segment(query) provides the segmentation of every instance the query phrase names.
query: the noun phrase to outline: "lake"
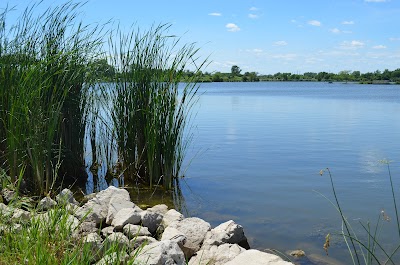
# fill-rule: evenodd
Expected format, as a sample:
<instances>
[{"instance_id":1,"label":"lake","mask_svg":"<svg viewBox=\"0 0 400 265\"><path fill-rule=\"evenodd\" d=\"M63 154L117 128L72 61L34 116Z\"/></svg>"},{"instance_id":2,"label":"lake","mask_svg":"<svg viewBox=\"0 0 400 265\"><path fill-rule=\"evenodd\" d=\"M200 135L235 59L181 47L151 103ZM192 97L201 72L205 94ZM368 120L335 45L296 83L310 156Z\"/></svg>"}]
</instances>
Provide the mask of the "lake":
<instances>
[{"instance_id":1,"label":"lake","mask_svg":"<svg viewBox=\"0 0 400 265\"><path fill-rule=\"evenodd\" d=\"M400 85L371 85L306 82L262 82L258 83L202 83L199 90L200 98L191 121L192 142L187 151L185 177L181 183L188 215L204 218L214 226L229 219L243 225L251 246L260 249L272 248L282 251L302 248L307 254L327 260L331 258L347 264L349 257L341 237L333 235L341 231L341 219L333 206L321 194L334 199L327 172L320 177L319 170L329 167L332 173L337 193L345 214L356 232L363 238L366 234L359 222L375 224L382 210L392 219L388 222L382 222L381 243L391 250L395 242L399 241L387 166L378 161L385 159L392 161L390 165L396 192L399 195L400 173ZM322 247L327 233L332 233L331 246L328 259Z\"/></svg>"}]
</instances>

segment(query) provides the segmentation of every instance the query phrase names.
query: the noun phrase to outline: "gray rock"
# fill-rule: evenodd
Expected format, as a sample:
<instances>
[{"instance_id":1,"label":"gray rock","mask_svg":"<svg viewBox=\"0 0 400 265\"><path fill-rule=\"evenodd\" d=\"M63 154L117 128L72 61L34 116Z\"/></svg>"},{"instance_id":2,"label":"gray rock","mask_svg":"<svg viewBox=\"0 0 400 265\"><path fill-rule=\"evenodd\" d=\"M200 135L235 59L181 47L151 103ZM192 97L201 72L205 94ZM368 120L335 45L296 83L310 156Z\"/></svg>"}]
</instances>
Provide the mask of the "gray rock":
<instances>
[{"instance_id":1,"label":"gray rock","mask_svg":"<svg viewBox=\"0 0 400 265\"><path fill-rule=\"evenodd\" d=\"M10 203L12 200L16 198L16 192L12 190L10 190L6 188L3 188L1 192L4 199L7 203Z\"/></svg>"},{"instance_id":2,"label":"gray rock","mask_svg":"<svg viewBox=\"0 0 400 265\"><path fill-rule=\"evenodd\" d=\"M166 240L168 241L162 241L149 244L145 246L137 252L132 252L131 256L137 255L135 260L138 264L155 265L182 265L186 264L184 254L177 244L176 242Z\"/></svg>"},{"instance_id":3,"label":"gray rock","mask_svg":"<svg viewBox=\"0 0 400 265\"><path fill-rule=\"evenodd\" d=\"M294 250L289 252L290 255L298 258L300 257L304 257L306 255L304 251L302 250Z\"/></svg>"},{"instance_id":4,"label":"gray rock","mask_svg":"<svg viewBox=\"0 0 400 265\"><path fill-rule=\"evenodd\" d=\"M84 219L88 221L94 221L96 224L105 223L108 212L109 205L111 198L119 198L126 201L130 200L129 194L127 190L117 188L112 185L105 190L98 192L95 197L91 199L86 203L75 213L76 217L80 220Z\"/></svg>"},{"instance_id":5,"label":"gray rock","mask_svg":"<svg viewBox=\"0 0 400 265\"><path fill-rule=\"evenodd\" d=\"M118 211L125 208L134 208L135 206L135 204L133 202L122 199L119 197L115 197L111 198L108 209L108 211L106 219L106 224L111 224L114 218Z\"/></svg>"},{"instance_id":6,"label":"gray rock","mask_svg":"<svg viewBox=\"0 0 400 265\"><path fill-rule=\"evenodd\" d=\"M133 208L125 208L118 211L118 212L115 216L112 222L112 226L114 226L116 230L117 229L121 229L127 224L139 224L141 220L141 216L139 212Z\"/></svg>"},{"instance_id":7,"label":"gray rock","mask_svg":"<svg viewBox=\"0 0 400 265\"><path fill-rule=\"evenodd\" d=\"M130 224L126 224L123 228L123 231L126 236L130 239L140 236L151 236L151 234L148 229L149 228L137 225Z\"/></svg>"},{"instance_id":8,"label":"gray rock","mask_svg":"<svg viewBox=\"0 0 400 265\"><path fill-rule=\"evenodd\" d=\"M109 226L104 228L101 230L103 236L106 237L111 234L115 232L116 232L114 227L113 226Z\"/></svg>"},{"instance_id":9,"label":"gray rock","mask_svg":"<svg viewBox=\"0 0 400 265\"><path fill-rule=\"evenodd\" d=\"M202 244L207 233L211 228L210 224L199 218L194 217L192 218L187 218L180 221L174 222L169 225L164 232L170 229L175 229L184 235L187 239L182 248L186 258L189 259L193 254L199 250Z\"/></svg>"},{"instance_id":10,"label":"gray rock","mask_svg":"<svg viewBox=\"0 0 400 265\"><path fill-rule=\"evenodd\" d=\"M157 230L157 229L160 225L162 221L163 217L160 213L149 210L148 210L141 212L141 216L142 224L143 226L147 227L150 232L150 233L154 234Z\"/></svg>"},{"instance_id":11,"label":"gray rock","mask_svg":"<svg viewBox=\"0 0 400 265\"><path fill-rule=\"evenodd\" d=\"M184 233L174 228L170 227L166 229L162 235L161 240L162 241L169 240L173 241L177 243L181 249L183 248L185 243L186 243L187 238L184 234Z\"/></svg>"},{"instance_id":12,"label":"gray rock","mask_svg":"<svg viewBox=\"0 0 400 265\"><path fill-rule=\"evenodd\" d=\"M95 222L91 222L85 221L80 224L78 228L74 231L73 236L74 238L78 239L92 233L96 233L97 235L98 230Z\"/></svg>"},{"instance_id":13,"label":"gray rock","mask_svg":"<svg viewBox=\"0 0 400 265\"><path fill-rule=\"evenodd\" d=\"M251 249L252 250L247 250L241 253L233 259L225 264L228 265L244 265L242 264L251 265L293 265L293 263L284 261L284 260L279 257L275 255Z\"/></svg>"},{"instance_id":14,"label":"gray rock","mask_svg":"<svg viewBox=\"0 0 400 265\"><path fill-rule=\"evenodd\" d=\"M2 203L0 203L0 215L7 216L9 216L13 214L13 209L10 207Z\"/></svg>"},{"instance_id":15,"label":"gray rock","mask_svg":"<svg viewBox=\"0 0 400 265\"><path fill-rule=\"evenodd\" d=\"M79 204L75 199L73 195L72 191L66 188L67 189L63 189L56 197L56 201L61 204L64 205L68 203L75 205L79 205Z\"/></svg>"},{"instance_id":16,"label":"gray rock","mask_svg":"<svg viewBox=\"0 0 400 265\"><path fill-rule=\"evenodd\" d=\"M130 245L132 249L136 249L140 247L145 247L143 246L148 245L152 243L158 242L157 240L152 237L148 236L139 236L130 240Z\"/></svg>"},{"instance_id":17,"label":"gray rock","mask_svg":"<svg viewBox=\"0 0 400 265\"><path fill-rule=\"evenodd\" d=\"M215 245L217 246L225 243L234 244L238 244L242 246L242 247L246 247L247 243L247 239L244 234L243 227L235 223L235 222L231 220L221 224L210 231L206 234L205 239L203 245ZM245 244L242 243L245 242Z\"/></svg>"},{"instance_id":18,"label":"gray rock","mask_svg":"<svg viewBox=\"0 0 400 265\"><path fill-rule=\"evenodd\" d=\"M163 218L162 223L161 223L164 228L164 229L168 227L172 222L179 221L183 220L184 218L183 214L180 213L174 209L171 209L164 214Z\"/></svg>"},{"instance_id":19,"label":"gray rock","mask_svg":"<svg viewBox=\"0 0 400 265\"><path fill-rule=\"evenodd\" d=\"M124 254L116 253L115 252L108 255L104 256L101 260L96 263L96 265L102 265L119 264L125 264L127 260L129 257L130 256L125 253Z\"/></svg>"},{"instance_id":20,"label":"gray rock","mask_svg":"<svg viewBox=\"0 0 400 265\"><path fill-rule=\"evenodd\" d=\"M75 214L80 208L80 207L76 205L71 203L67 203L65 207L68 212L69 213L73 215L75 215Z\"/></svg>"},{"instance_id":21,"label":"gray rock","mask_svg":"<svg viewBox=\"0 0 400 265\"><path fill-rule=\"evenodd\" d=\"M161 205L156 205L152 207L147 209L147 211L150 211L158 213L161 215L163 215L167 213L168 211L168 206L164 204L159 204Z\"/></svg>"},{"instance_id":22,"label":"gray rock","mask_svg":"<svg viewBox=\"0 0 400 265\"><path fill-rule=\"evenodd\" d=\"M208 265L206 264L220 265L224 264L232 260L238 255L246 250L236 244L223 244L219 245L213 245L203 246L201 250L197 252L190 260L188 264L191 265Z\"/></svg>"},{"instance_id":23,"label":"gray rock","mask_svg":"<svg viewBox=\"0 0 400 265\"><path fill-rule=\"evenodd\" d=\"M130 244L129 240L124 234L120 232L115 232L117 233L113 233L106 237L106 238L104 241L104 245L106 248L107 249L114 246L117 246L118 249L128 249Z\"/></svg>"},{"instance_id":24,"label":"gray rock","mask_svg":"<svg viewBox=\"0 0 400 265\"><path fill-rule=\"evenodd\" d=\"M45 197L38 203L37 207L39 211L47 211L54 208L57 204L57 202L53 200L49 197Z\"/></svg>"},{"instance_id":25,"label":"gray rock","mask_svg":"<svg viewBox=\"0 0 400 265\"><path fill-rule=\"evenodd\" d=\"M83 243L90 248L92 254L93 259L92 262L97 261L101 258L103 254L103 250L102 239L97 233L91 233L83 237Z\"/></svg>"}]
</instances>

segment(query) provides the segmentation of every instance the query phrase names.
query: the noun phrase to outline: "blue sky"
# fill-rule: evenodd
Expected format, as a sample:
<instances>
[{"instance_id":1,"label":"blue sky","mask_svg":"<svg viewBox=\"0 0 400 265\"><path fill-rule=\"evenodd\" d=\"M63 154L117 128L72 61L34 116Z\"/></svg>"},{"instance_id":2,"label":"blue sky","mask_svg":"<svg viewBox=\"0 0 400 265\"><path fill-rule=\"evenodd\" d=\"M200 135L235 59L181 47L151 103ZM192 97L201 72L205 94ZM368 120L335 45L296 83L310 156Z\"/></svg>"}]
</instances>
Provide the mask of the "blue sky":
<instances>
[{"instance_id":1,"label":"blue sky","mask_svg":"<svg viewBox=\"0 0 400 265\"><path fill-rule=\"evenodd\" d=\"M400 0L262 0L229 1L225 0L204 0L200 1L166 0L141 1L133 0L89 0L82 10L84 21L88 23L102 23L112 19L120 23L125 29L134 23L142 28L149 28L152 24L165 23L172 23L171 33L181 36L183 42L196 42L203 57L209 56L211 62L206 70L210 72L216 71L229 72L232 65L237 65L244 71L255 71L261 74L270 74L278 72L288 72L297 73L327 71L336 73L343 70L359 70L363 72L388 69L392 70L400 68ZM30 1L22 0L9 0L8 5L17 5L17 10L22 10ZM62 1L45 0L41 7ZM0 7L6 6L2 0Z\"/></svg>"}]
</instances>

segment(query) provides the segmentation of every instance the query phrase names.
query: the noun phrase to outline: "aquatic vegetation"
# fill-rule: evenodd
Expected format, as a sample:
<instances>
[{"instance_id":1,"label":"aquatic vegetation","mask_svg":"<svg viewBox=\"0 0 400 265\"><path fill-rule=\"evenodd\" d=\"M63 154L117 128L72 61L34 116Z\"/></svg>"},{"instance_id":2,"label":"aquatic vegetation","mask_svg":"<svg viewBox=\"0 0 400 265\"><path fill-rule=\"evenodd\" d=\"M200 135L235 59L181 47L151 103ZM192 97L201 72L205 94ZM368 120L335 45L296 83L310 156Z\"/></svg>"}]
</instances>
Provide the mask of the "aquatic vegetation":
<instances>
[{"instance_id":1,"label":"aquatic vegetation","mask_svg":"<svg viewBox=\"0 0 400 265\"><path fill-rule=\"evenodd\" d=\"M358 221L366 235L357 234L346 217L342 209L337 196L331 172L329 168L320 171L321 176L326 172L328 172L335 201L334 203L325 196L320 194L332 204L339 213L342 221L342 230L340 234L344 239L353 264L364 264L368 265L373 264L397 264L399 256L396 256L400 248L400 221L398 215L397 205L389 162L387 161L380 161L387 166L393 201L393 205L396 216L397 231L393 231L394 234L398 234L398 241L388 249L379 238L379 233L384 223L380 221L390 222L391 218L386 214L385 210L380 210L377 221L372 227L369 221L365 224L360 221ZM330 246L330 234L327 234L323 247L327 254Z\"/></svg>"}]
</instances>

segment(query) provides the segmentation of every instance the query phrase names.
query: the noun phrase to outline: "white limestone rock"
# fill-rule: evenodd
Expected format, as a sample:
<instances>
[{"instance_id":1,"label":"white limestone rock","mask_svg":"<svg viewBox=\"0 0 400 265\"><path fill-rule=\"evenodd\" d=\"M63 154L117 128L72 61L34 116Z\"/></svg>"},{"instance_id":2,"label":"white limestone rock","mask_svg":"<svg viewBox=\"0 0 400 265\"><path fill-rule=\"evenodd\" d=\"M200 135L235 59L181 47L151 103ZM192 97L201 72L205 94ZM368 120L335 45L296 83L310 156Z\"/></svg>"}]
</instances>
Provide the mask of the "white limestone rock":
<instances>
[{"instance_id":1,"label":"white limestone rock","mask_svg":"<svg viewBox=\"0 0 400 265\"><path fill-rule=\"evenodd\" d=\"M217 246L225 243L234 244L239 244L245 241L248 246L247 239L244 234L243 227L237 224L234 221L230 220L223 223L213 229L206 234L205 239L203 245L215 245Z\"/></svg>"},{"instance_id":2,"label":"white limestone rock","mask_svg":"<svg viewBox=\"0 0 400 265\"><path fill-rule=\"evenodd\" d=\"M196 252L196 253L190 260L188 264L191 265L206 265L210 264L217 265L222 265L227 263L246 250L236 244L223 244L219 245L213 245L203 246L200 251Z\"/></svg>"},{"instance_id":3,"label":"white limestone rock","mask_svg":"<svg viewBox=\"0 0 400 265\"><path fill-rule=\"evenodd\" d=\"M241 253L232 260L226 263L226 265L244 265L242 264L251 265L293 265L293 263L284 261L283 259L275 255L251 249L252 250L247 250Z\"/></svg>"},{"instance_id":4,"label":"white limestone rock","mask_svg":"<svg viewBox=\"0 0 400 265\"><path fill-rule=\"evenodd\" d=\"M120 232L115 232L117 233L113 233L106 237L106 238L104 241L104 245L106 248L106 249L111 247L117 245L119 249L128 249L130 244L129 240L124 234Z\"/></svg>"},{"instance_id":5,"label":"white limestone rock","mask_svg":"<svg viewBox=\"0 0 400 265\"><path fill-rule=\"evenodd\" d=\"M130 240L130 243L131 249L136 249L140 247L145 247L143 246L148 245L152 243L158 242L155 238L148 236L139 236Z\"/></svg>"},{"instance_id":6,"label":"white limestone rock","mask_svg":"<svg viewBox=\"0 0 400 265\"><path fill-rule=\"evenodd\" d=\"M137 255L135 260L138 264L155 265L182 265L186 264L185 258L184 254L177 244L178 243L171 241L167 240L165 241L161 241L149 244L145 246L137 253L134 251L130 256Z\"/></svg>"},{"instance_id":7,"label":"white limestone rock","mask_svg":"<svg viewBox=\"0 0 400 265\"><path fill-rule=\"evenodd\" d=\"M160 213L149 210L148 210L141 212L141 216L142 224L143 226L147 227L150 232L150 233L154 234L157 230L157 229L160 225L162 221L163 217Z\"/></svg>"},{"instance_id":8,"label":"white limestone rock","mask_svg":"<svg viewBox=\"0 0 400 265\"><path fill-rule=\"evenodd\" d=\"M117 229L121 229L127 224L139 224L141 220L141 214L134 208L125 208L118 211L118 212L115 216L112 222L112 226L114 226L116 230Z\"/></svg>"},{"instance_id":9,"label":"white limestone rock","mask_svg":"<svg viewBox=\"0 0 400 265\"><path fill-rule=\"evenodd\" d=\"M179 221L183 220L184 218L183 214L180 213L174 209L171 209L165 213L163 217L162 223L161 224L164 228L164 229L168 227L172 222Z\"/></svg>"},{"instance_id":10,"label":"white limestone rock","mask_svg":"<svg viewBox=\"0 0 400 265\"><path fill-rule=\"evenodd\" d=\"M130 224L126 224L123 228L123 233L130 239L140 236L151 236L151 234L148 229L149 228L137 225Z\"/></svg>"},{"instance_id":11,"label":"white limestone rock","mask_svg":"<svg viewBox=\"0 0 400 265\"><path fill-rule=\"evenodd\" d=\"M46 211L54 208L57 204L57 202L53 200L49 197L45 197L38 203L37 207L39 211Z\"/></svg>"},{"instance_id":12,"label":"white limestone rock","mask_svg":"<svg viewBox=\"0 0 400 265\"><path fill-rule=\"evenodd\" d=\"M119 197L114 197L112 198L111 198L108 209L108 211L106 219L106 224L111 224L113 220L115 215L122 209L127 208L134 208L135 206L135 204L129 200L128 201Z\"/></svg>"},{"instance_id":13,"label":"white limestone rock","mask_svg":"<svg viewBox=\"0 0 400 265\"><path fill-rule=\"evenodd\" d=\"M56 201L61 204L64 205L69 203L75 205L79 205L79 204L75 199L73 195L72 191L66 188L65 187L56 197Z\"/></svg>"}]
</instances>

